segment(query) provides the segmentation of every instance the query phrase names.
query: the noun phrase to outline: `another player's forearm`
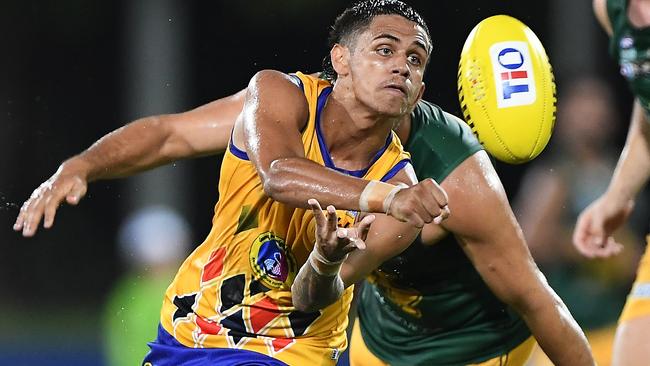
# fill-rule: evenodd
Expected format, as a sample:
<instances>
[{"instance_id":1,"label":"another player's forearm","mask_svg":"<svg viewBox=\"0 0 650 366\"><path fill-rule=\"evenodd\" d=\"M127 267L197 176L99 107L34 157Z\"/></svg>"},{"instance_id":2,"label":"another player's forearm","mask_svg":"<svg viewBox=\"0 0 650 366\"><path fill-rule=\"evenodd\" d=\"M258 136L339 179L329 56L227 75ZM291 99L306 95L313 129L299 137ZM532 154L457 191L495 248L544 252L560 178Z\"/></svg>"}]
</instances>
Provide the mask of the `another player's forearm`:
<instances>
[{"instance_id":1,"label":"another player's forearm","mask_svg":"<svg viewBox=\"0 0 650 366\"><path fill-rule=\"evenodd\" d=\"M69 160L65 165L74 166L87 176L88 180L106 179L126 176L181 159L218 153L226 150L232 128L242 109L245 89L236 94L216 100L186 112L145 117L134 121L104 136L85 151Z\"/></svg>"},{"instance_id":2,"label":"another player's forearm","mask_svg":"<svg viewBox=\"0 0 650 366\"><path fill-rule=\"evenodd\" d=\"M291 288L293 305L297 310L305 312L313 312L324 308L333 303L342 296L344 289L344 284L339 275L329 276L317 273L308 260L302 267L298 273Z\"/></svg>"},{"instance_id":3,"label":"another player's forearm","mask_svg":"<svg viewBox=\"0 0 650 366\"><path fill-rule=\"evenodd\" d=\"M562 301L544 281L544 288L532 291L520 302L515 306L543 350L554 364L560 366L590 366L595 365L588 342L583 332Z\"/></svg>"},{"instance_id":4,"label":"another player's forearm","mask_svg":"<svg viewBox=\"0 0 650 366\"><path fill-rule=\"evenodd\" d=\"M637 100L635 102L632 119L626 143L618 163L613 178L606 194L614 200L626 201L633 200L650 177L650 123L647 119L645 112Z\"/></svg>"},{"instance_id":5,"label":"another player's forearm","mask_svg":"<svg viewBox=\"0 0 650 366\"><path fill-rule=\"evenodd\" d=\"M491 248L502 254L490 259L475 257L484 253L474 253L473 261L484 279L498 298L519 313L544 351L555 365L578 366L594 364L586 338L566 307L548 284L544 276L537 268L526 249L525 244L509 246L507 250Z\"/></svg>"}]
</instances>

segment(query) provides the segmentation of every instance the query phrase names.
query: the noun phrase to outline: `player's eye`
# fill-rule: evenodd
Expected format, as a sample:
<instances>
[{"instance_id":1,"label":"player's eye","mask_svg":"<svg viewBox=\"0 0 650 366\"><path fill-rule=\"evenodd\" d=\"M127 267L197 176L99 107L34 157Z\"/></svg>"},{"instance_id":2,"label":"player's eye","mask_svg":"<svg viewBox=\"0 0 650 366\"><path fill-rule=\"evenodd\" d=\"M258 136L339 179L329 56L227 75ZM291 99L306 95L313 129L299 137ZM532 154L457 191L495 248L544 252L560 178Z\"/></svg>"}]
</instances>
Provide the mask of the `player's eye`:
<instances>
[{"instance_id":1,"label":"player's eye","mask_svg":"<svg viewBox=\"0 0 650 366\"><path fill-rule=\"evenodd\" d=\"M413 54L413 55L408 56L408 61L412 64L418 66L422 65L422 61L418 55Z\"/></svg>"},{"instance_id":2,"label":"player's eye","mask_svg":"<svg viewBox=\"0 0 650 366\"><path fill-rule=\"evenodd\" d=\"M382 56L388 56L392 54L393 52L390 48L386 47L384 47L377 49L377 53Z\"/></svg>"}]
</instances>

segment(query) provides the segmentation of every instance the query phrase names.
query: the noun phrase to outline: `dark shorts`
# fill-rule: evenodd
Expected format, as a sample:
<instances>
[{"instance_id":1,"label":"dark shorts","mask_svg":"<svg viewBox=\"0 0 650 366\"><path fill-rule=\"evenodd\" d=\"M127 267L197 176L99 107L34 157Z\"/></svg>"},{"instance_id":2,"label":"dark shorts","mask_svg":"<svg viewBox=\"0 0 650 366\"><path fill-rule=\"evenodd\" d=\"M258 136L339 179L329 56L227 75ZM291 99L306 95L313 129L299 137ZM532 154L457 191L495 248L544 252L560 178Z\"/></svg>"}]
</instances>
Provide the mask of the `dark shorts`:
<instances>
[{"instance_id":1,"label":"dark shorts","mask_svg":"<svg viewBox=\"0 0 650 366\"><path fill-rule=\"evenodd\" d=\"M280 361L263 354L251 351L235 349L213 348L190 348L181 344L175 339L159 324L157 339L153 342L148 343L150 350L146 356L142 364L144 366L199 366L208 365L231 366L288 366Z\"/></svg>"}]
</instances>

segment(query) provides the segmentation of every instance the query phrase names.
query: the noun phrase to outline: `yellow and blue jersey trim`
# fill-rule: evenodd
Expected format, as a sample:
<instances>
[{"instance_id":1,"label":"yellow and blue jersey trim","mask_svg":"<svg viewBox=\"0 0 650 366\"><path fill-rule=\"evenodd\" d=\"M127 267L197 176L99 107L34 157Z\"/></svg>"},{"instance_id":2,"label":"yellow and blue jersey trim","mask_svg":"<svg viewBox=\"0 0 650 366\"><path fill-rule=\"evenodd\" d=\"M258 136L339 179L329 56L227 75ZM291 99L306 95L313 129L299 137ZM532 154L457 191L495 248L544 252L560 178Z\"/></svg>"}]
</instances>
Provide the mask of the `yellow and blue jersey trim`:
<instances>
[{"instance_id":1,"label":"yellow and blue jersey trim","mask_svg":"<svg viewBox=\"0 0 650 366\"><path fill-rule=\"evenodd\" d=\"M240 365L277 366L288 366L287 364L264 354L248 350L228 348L193 348L187 347L181 344L159 324L158 333L156 340L148 343L150 350L143 362L143 366L171 366L192 364L197 363L209 365Z\"/></svg>"}]
</instances>

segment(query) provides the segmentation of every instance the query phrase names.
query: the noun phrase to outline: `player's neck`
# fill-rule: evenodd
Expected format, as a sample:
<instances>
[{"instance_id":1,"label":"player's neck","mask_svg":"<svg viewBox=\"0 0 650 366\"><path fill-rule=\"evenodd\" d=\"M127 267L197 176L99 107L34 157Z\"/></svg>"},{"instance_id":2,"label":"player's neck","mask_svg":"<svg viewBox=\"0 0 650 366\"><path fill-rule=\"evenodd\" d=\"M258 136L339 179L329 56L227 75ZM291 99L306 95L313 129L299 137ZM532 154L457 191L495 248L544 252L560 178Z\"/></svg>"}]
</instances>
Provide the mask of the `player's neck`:
<instances>
[{"instance_id":1,"label":"player's neck","mask_svg":"<svg viewBox=\"0 0 650 366\"><path fill-rule=\"evenodd\" d=\"M411 131L412 126L411 119L411 114L409 113L402 118L398 125L394 127L394 130L398 136L402 144L407 144Z\"/></svg>"},{"instance_id":2,"label":"player's neck","mask_svg":"<svg viewBox=\"0 0 650 366\"><path fill-rule=\"evenodd\" d=\"M628 5L627 16L631 24L636 28L644 28L650 26L650 0L629 0Z\"/></svg>"},{"instance_id":3,"label":"player's neck","mask_svg":"<svg viewBox=\"0 0 650 366\"><path fill-rule=\"evenodd\" d=\"M341 98L333 92L321 113L321 127L330 155L338 167L350 170L357 170L366 168L377 152L384 146L392 128L398 124L400 117L381 115L358 103L351 103L348 98Z\"/></svg>"}]
</instances>

